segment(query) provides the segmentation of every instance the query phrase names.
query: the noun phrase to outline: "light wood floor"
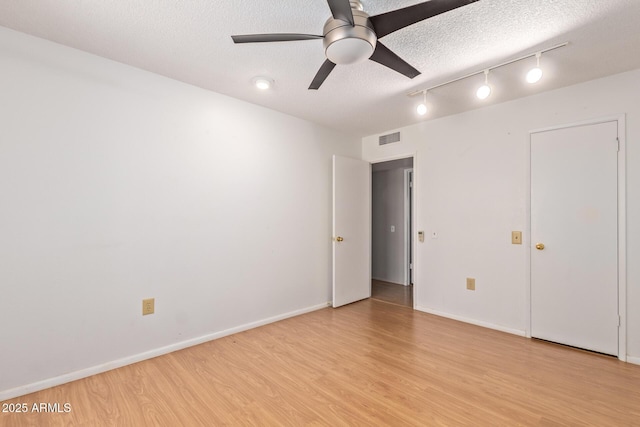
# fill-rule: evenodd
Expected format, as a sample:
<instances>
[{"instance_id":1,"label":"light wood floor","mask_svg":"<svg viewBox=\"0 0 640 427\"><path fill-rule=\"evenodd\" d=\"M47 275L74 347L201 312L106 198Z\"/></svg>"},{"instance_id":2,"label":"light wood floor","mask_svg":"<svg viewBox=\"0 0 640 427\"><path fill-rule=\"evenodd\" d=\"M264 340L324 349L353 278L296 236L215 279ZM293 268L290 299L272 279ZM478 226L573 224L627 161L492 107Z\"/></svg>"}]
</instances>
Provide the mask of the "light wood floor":
<instances>
[{"instance_id":1,"label":"light wood floor","mask_svg":"<svg viewBox=\"0 0 640 427\"><path fill-rule=\"evenodd\" d=\"M199 426L238 425L319 425L342 426L366 425L475 426L564 426L568 425L619 426L640 425L640 366L622 363L612 358L469 325L370 299L336 309L328 308L187 349L10 401L14 403L52 402L71 403L72 411L67 414L0 414L0 426L47 425Z\"/></svg>"},{"instance_id":2,"label":"light wood floor","mask_svg":"<svg viewBox=\"0 0 640 427\"><path fill-rule=\"evenodd\" d=\"M372 282L372 293L371 298L381 301L405 306L409 307L413 307L413 286L406 286L373 279Z\"/></svg>"}]
</instances>

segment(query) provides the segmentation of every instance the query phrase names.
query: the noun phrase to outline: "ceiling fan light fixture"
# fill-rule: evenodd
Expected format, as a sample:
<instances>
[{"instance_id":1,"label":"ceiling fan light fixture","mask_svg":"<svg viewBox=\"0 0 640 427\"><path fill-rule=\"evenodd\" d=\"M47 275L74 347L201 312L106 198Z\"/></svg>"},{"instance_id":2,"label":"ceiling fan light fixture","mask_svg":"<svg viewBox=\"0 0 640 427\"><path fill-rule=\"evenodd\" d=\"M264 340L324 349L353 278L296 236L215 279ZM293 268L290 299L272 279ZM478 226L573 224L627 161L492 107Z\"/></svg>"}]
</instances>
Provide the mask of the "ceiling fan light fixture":
<instances>
[{"instance_id":1,"label":"ceiling fan light fixture","mask_svg":"<svg viewBox=\"0 0 640 427\"><path fill-rule=\"evenodd\" d=\"M253 85L257 88L261 90L266 90L270 89L273 85L273 80L266 77L262 77L258 76L260 77L254 77L252 80Z\"/></svg>"},{"instance_id":2,"label":"ceiling fan light fixture","mask_svg":"<svg viewBox=\"0 0 640 427\"><path fill-rule=\"evenodd\" d=\"M358 63L367 60L374 53L374 47L368 41L357 38L344 38L339 40L338 40L327 46L326 51L327 58L333 63L342 65Z\"/></svg>"},{"instance_id":3,"label":"ceiling fan light fixture","mask_svg":"<svg viewBox=\"0 0 640 427\"><path fill-rule=\"evenodd\" d=\"M330 18L325 24L323 31L324 36L323 41L326 56L328 60L335 64L342 65L352 64L364 61L368 59L373 55L377 41L377 37L366 13L355 9L352 10L354 25L350 25L340 19Z\"/></svg>"},{"instance_id":4,"label":"ceiling fan light fixture","mask_svg":"<svg viewBox=\"0 0 640 427\"><path fill-rule=\"evenodd\" d=\"M278 33L231 35L233 42L237 44L248 43L283 42L322 39L326 58L307 89L318 90L337 64L354 64L368 59L412 79L421 73L381 43L378 43L378 39L419 22L478 1L480 0L438 0L422 2L369 17L364 11L361 0L326 0L332 15L325 23L322 35L294 33Z\"/></svg>"}]
</instances>

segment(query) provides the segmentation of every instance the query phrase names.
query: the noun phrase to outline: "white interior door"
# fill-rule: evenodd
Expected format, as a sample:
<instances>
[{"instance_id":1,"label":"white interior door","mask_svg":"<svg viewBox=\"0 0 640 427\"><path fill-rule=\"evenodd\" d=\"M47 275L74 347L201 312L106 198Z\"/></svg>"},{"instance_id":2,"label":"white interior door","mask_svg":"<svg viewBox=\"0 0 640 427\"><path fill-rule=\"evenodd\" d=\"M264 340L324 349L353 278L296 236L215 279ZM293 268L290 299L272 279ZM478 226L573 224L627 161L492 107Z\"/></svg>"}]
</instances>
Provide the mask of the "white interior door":
<instances>
[{"instance_id":1,"label":"white interior door","mask_svg":"<svg viewBox=\"0 0 640 427\"><path fill-rule=\"evenodd\" d=\"M534 337L608 354L618 355L618 243L617 158L618 152L617 121L531 133L531 333Z\"/></svg>"},{"instance_id":2,"label":"white interior door","mask_svg":"<svg viewBox=\"0 0 640 427\"><path fill-rule=\"evenodd\" d=\"M370 243L371 229L371 167L369 163L359 160L337 156L333 156L333 308L371 297L371 269L370 265L371 247Z\"/></svg>"}]
</instances>

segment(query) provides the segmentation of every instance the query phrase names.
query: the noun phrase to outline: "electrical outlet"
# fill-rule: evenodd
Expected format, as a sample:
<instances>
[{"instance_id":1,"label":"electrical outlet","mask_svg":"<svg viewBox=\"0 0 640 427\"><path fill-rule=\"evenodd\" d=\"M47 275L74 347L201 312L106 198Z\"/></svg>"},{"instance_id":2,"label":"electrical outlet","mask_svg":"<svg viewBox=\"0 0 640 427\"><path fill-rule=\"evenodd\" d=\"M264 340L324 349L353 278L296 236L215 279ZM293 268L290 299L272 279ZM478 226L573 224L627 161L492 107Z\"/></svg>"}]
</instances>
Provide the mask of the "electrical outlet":
<instances>
[{"instance_id":1,"label":"electrical outlet","mask_svg":"<svg viewBox=\"0 0 640 427\"><path fill-rule=\"evenodd\" d=\"M522 244L522 232L520 231L512 231L512 244Z\"/></svg>"},{"instance_id":2,"label":"electrical outlet","mask_svg":"<svg viewBox=\"0 0 640 427\"><path fill-rule=\"evenodd\" d=\"M475 291L475 278L467 278L466 281L466 286L467 290L471 290Z\"/></svg>"},{"instance_id":3,"label":"electrical outlet","mask_svg":"<svg viewBox=\"0 0 640 427\"><path fill-rule=\"evenodd\" d=\"M142 304L142 314L145 315L153 314L154 312L154 308L155 302L154 298L151 298L147 299L143 299Z\"/></svg>"}]
</instances>

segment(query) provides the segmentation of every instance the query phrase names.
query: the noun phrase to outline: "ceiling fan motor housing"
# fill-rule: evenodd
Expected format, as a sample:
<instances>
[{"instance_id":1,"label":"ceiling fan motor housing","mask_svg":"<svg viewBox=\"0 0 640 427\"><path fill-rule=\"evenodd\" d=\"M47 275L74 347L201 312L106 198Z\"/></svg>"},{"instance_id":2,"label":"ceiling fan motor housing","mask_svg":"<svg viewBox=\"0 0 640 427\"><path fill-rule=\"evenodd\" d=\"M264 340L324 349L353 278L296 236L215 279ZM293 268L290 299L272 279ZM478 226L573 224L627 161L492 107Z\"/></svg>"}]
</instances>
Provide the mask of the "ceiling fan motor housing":
<instances>
[{"instance_id":1,"label":"ceiling fan motor housing","mask_svg":"<svg viewBox=\"0 0 640 427\"><path fill-rule=\"evenodd\" d=\"M326 57L335 64L352 64L366 60L372 56L376 46L377 38L372 24L369 19L369 15L360 10L352 9L354 23L353 27L349 22L333 18L328 19L324 26L323 33L324 37L323 42Z\"/></svg>"}]
</instances>

